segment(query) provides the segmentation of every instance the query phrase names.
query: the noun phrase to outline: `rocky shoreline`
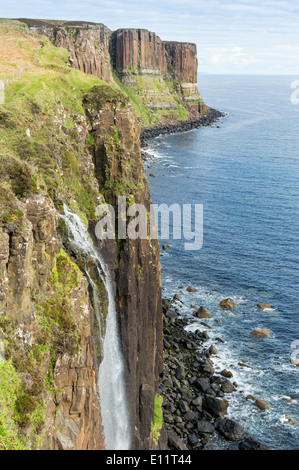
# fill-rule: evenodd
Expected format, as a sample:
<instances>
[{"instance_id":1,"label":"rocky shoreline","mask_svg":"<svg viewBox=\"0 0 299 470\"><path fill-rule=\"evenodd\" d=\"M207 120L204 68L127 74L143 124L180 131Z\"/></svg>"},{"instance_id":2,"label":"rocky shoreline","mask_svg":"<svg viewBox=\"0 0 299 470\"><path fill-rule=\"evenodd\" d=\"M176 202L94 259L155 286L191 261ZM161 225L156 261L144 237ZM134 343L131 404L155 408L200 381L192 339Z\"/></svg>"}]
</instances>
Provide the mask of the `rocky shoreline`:
<instances>
[{"instance_id":1,"label":"rocky shoreline","mask_svg":"<svg viewBox=\"0 0 299 470\"><path fill-rule=\"evenodd\" d=\"M175 450L218 450L216 439L222 439L222 448L244 450L269 450L266 446L250 436L244 427L240 424L226 416L229 405L229 395L237 390L238 384L234 381L232 372L223 369L219 375L215 373L212 357L217 355L217 348L213 345L205 347L205 343L209 340L208 330L212 327L201 320L199 327L194 333L185 329L193 320L181 316L178 306L179 294L175 294L173 299L162 299L163 315L163 345L164 369L160 376L160 392L163 398L163 413L164 425L167 436L168 448ZM142 146L146 148L147 142L158 136L168 134L188 131L197 128L214 124L228 114L209 108L207 113L199 119L172 123L165 125L142 129L140 138ZM209 318L204 308L200 307L195 316L202 319ZM149 156L145 150L142 154L143 160L148 160ZM189 293L193 289L188 287ZM224 341L218 337L219 342ZM168 244L162 247L167 248Z\"/></svg>"},{"instance_id":2,"label":"rocky shoreline","mask_svg":"<svg viewBox=\"0 0 299 470\"><path fill-rule=\"evenodd\" d=\"M181 132L185 132L197 128L204 126L209 126L217 121L227 114L209 107L205 114L201 115L198 119L191 119L184 121L168 122L170 123L151 127L145 127L141 129L140 140L142 146L145 145L147 140L154 138L160 135L163 135Z\"/></svg>"},{"instance_id":3,"label":"rocky shoreline","mask_svg":"<svg viewBox=\"0 0 299 470\"><path fill-rule=\"evenodd\" d=\"M181 317L177 306L178 294L171 300L163 298L164 336L163 342L164 352L164 370L160 376L160 392L163 397L163 413L169 448L176 450L217 450L217 443L213 445L213 440L221 437L227 445L227 449L252 450L269 450L265 445L250 437L243 426L226 416L229 405L229 395L237 389L238 385L233 379L233 374L227 370L223 370L217 375L214 370L214 365L211 357L217 354L217 348L213 345L205 348L205 344L209 338L207 329L212 328L203 322L199 322L199 328L194 333L184 330L191 320ZM225 443L221 448L226 447Z\"/></svg>"}]
</instances>

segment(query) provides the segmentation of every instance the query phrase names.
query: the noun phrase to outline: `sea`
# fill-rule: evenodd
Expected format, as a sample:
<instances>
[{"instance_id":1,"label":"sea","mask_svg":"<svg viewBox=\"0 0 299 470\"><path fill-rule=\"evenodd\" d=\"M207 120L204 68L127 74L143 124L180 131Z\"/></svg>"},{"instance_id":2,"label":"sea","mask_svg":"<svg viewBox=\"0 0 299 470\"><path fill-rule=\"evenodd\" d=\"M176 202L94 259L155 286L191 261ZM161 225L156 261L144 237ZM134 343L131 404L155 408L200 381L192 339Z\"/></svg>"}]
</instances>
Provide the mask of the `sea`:
<instances>
[{"instance_id":1,"label":"sea","mask_svg":"<svg viewBox=\"0 0 299 470\"><path fill-rule=\"evenodd\" d=\"M299 449L299 368L290 362L299 358L299 104L294 104L292 83L299 77L283 76L208 75L198 76L198 86L204 100L209 106L226 113L215 125L152 139L145 150L150 157L145 164L154 204L200 205L203 210L203 244L199 250L186 250L186 240L170 238L160 240L161 245L168 244L170 248L161 249L162 285L164 297L171 298L178 292L181 298L176 303L182 315L191 318L187 330L206 329L210 338L206 345L215 344L219 354L213 357L216 374L225 368L233 373L233 379L238 385L235 392L225 395L229 402L228 415L246 428L249 435L275 450ZM204 320L207 326L201 324L202 320L194 318L192 305L207 307L212 317ZM238 306L228 312L219 307L219 302L230 296ZM270 407L264 412L255 406L254 401L247 399L248 395L267 401ZM270 337L261 337L250 334L256 328L270 330ZM264 311L257 307L257 303L267 303L272 307ZM220 439L214 448L226 448L228 444ZM185 290L190 285L199 290L191 294ZM220 336L225 342L217 342Z\"/></svg>"}]
</instances>

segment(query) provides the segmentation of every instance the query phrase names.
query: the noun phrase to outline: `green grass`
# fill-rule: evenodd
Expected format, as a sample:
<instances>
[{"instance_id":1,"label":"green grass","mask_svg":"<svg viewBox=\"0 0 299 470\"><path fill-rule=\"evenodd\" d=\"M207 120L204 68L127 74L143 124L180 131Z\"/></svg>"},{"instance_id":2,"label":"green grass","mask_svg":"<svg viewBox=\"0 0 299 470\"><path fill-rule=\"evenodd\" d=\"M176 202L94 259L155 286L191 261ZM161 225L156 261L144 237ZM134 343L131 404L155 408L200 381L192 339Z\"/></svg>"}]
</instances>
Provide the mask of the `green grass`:
<instances>
[{"instance_id":1,"label":"green grass","mask_svg":"<svg viewBox=\"0 0 299 470\"><path fill-rule=\"evenodd\" d=\"M0 363L0 450L24 450L25 446L24 437L19 435L19 430L14 418L14 414L16 413L16 405L18 393L21 385L21 380L16 372L11 360L7 360Z\"/></svg>"},{"instance_id":2,"label":"green grass","mask_svg":"<svg viewBox=\"0 0 299 470\"><path fill-rule=\"evenodd\" d=\"M125 86L117 76L118 75L114 74L113 78L118 87L128 96L134 108L136 115L139 119L142 125L149 126L156 123L160 122L161 120L157 114L157 113L151 110L145 105L142 102L142 101L135 93L136 90L134 91ZM143 87L137 87L137 89L141 89Z\"/></svg>"},{"instance_id":3,"label":"green grass","mask_svg":"<svg viewBox=\"0 0 299 470\"><path fill-rule=\"evenodd\" d=\"M160 432L162 428L163 424L163 411L162 407L163 401L163 397L161 396L157 396L155 397L154 416L154 421L152 424L151 431L152 439L156 446L157 444L160 436Z\"/></svg>"},{"instance_id":4,"label":"green grass","mask_svg":"<svg viewBox=\"0 0 299 470\"><path fill-rule=\"evenodd\" d=\"M5 105L0 106L0 182L7 180L9 175L13 172L10 182L15 185L20 178L16 176L16 171L7 171L7 161L19 162L19 168L28 175L27 181L12 189L18 197L26 196L31 190L46 189L55 202L55 198L65 199L71 208L86 220L95 218L96 199L98 195L98 188L84 176L84 157L94 145L93 136L87 136L86 140L82 140L78 131L79 117L85 120L85 98L91 94L96 99L98 110L109 100L125 100L118 87L106 83L93 76L69 68L64 64L68 56L67 51L46 42L38 54L39 62L44 66L35 73L23 73L20 78L7 86ZM118 142L118 134L115 130L113 140Z\"/></svg>"},{"instance_id":5,"label":"green grass","mask_svg":"<svg viewBox=\"0 0 299 470\"><path fill-rule=\"evenodd\" d=\"M146 126L151 126L162 122L166 119L183 121L189 118L189 112L181 101L182 97L178 89L178 81L161 76L160 79L154 75L143 75L140 73L130 73L131 69L126 69L126 77L135 81L129 86L124 85L115 73L114 80L119 87L129 98L134 108L141 125ZM162 102L161 109L150 109L160 105ZM174 109L167 109L169 105ZM149 102L151 106L148 106ZM164 107L166 104L166 110Z\"/></svg>"},{"instance_id":6,"label":"green grass","mask_svg":"<svg viewBox=\"0 0 299 470\"><path fill-rule=\"evenodd\" d=\"M0 363L0 449L12 450L23 449L25 445L32 449L39 448L43 439L43 429L46 418L47 403L45 389L53 399L58 391L55 385L54 370L58 355L68 354L70 358L80 350L81 339L77 325L73 317L73 307L71 293L79 287L82 277L81 271L65 252L61 249L55 259L55 263L48 284L46 293L36 295L33 305L36 316L35 343L23 346L16 338L16 332L19 328L18 323L4 316L0 316L0 329L4 338L6 360ZM21 374L31 379L26 383Z\"/></svg>"},{"instance_id":7,"label":"green grass","mask_svg":"<svg viewBox=\"0 0 299 470\"><path fill-rule=\"evenodd\" d=\"M67 65L70 56L69 52L65 49L61 47L55 47L49 40L43 39L45 40L40 41L42 47L36 55L37 60L39 65L45 68L49 68L57 71L66 73L70 72L70 68Z\"/></svg>"}]
</instances>

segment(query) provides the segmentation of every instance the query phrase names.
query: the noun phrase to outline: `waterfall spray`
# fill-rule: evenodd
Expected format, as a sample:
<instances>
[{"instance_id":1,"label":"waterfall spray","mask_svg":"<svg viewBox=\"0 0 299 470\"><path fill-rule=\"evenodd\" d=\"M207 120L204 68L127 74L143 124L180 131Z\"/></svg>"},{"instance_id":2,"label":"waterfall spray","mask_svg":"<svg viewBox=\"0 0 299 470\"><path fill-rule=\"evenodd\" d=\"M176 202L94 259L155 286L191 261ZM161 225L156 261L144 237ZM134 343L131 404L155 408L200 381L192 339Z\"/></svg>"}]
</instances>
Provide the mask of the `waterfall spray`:
<instances>
[{"instance_id":1,"label":"waterfall spray","mask_svg":"<svg viewBox=\"0 0 299 470\"><path fill-rule=\"evenodd\" d=\"M72 247L76 252L94 260L100 277L105 285L108 297L108 314L106 320L106 331L103 343L104 356L99 368L99 385L101 400L101 410L107 449L110 450L129 450L131 445L129 415L126 397L123 360L121 350L118 329L116 308L111 279L108 270L100 256L95 249L88 233L87 229L78 215L74 213L66 206L64 206L64 215L60 216L65 222L68 232L69 241ZM97 318L100 319L103 314L100 310L99 293L95 282L93 282L86 266L86 271L93 293L93 303Z\"/></svg>"}]
</instances>

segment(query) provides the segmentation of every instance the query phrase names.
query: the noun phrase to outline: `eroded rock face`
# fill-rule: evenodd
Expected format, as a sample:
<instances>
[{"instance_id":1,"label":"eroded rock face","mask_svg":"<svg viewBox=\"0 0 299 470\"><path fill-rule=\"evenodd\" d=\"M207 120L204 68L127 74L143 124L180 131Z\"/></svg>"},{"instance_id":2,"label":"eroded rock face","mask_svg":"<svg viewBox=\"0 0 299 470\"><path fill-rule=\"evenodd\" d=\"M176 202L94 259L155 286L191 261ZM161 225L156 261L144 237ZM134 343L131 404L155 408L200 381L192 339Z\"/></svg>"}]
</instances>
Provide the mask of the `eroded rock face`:
<instances>
[{"instance_id":1,"label":"eroded rock face","mask_svg":"<svg viewBox=\"0 0 299 470\"><path fill-rule=\"evenodd\" d=\"M16 363L17 370L24 371L20 376L25 376L29 394L36 407L38 402L43 403L43 421L40 447L46 449L105 449L105 441L101 423L100 400L97 382L97 370L94 343L93 321L94 313L89 299L88 284L84 277L78 276L78 282L69 288L68 299L63 296L53 279L53 271L57 257L61 249L61 240L57 232L58 224L58 214L51 199L45 194L32 194L25 198L15 201L21 216L16 222L8 222L0 236L1 289L0 294L0 320L8 326L3 331L9 343L5 351ZM51 309L53 305L58 310L62 304L65 308L64 312L71 312L72 317L71 332L75 330L79 341L60 324L49 323L50 330L43 330L41 323L46 324L54 314ZM41 347L44 352L37 358L33 352ZM30 437L32 424L28 422L26 431ZM51 391L44 385L51 379ZM51 361L55 352L55 361L52 371ZM46 341L52 335L55 344ZM30 361L29 352L33 354L34 360Z\"/></svg>"},{"instance_id":2,"label":"eroded rock face","mask_svg":"<svg viewBox=\"0 0 299 470\"><path fill-rule=\"evenodd\" d=\"M57 250L59 243L56 232L58 221L58 216L51 200L43 196L35 196L18 203L19 209L23 215L20 223L10 222L6 225L6 231L2 235L1 253L0 257L3 261L2 296L2 303L1 307L5 309L6 314L24 324L30 329L29 325L34 322L34 317L32 305L32 288L36 291L43 289L53 266L53 255Z\"/></svg>"},{"instance_id":3,"label":"eroded rock face","mask_svg":"<svg viewBox=\"0 0 299 470\"><path fill-rule=\"evenodd\" d=\"M186 102L199 100L200 97L197 86L197 72L198 64L196 48L196 44L163 41L154 33L142 29L122 29L116 31L113 35L113 54L114 66L122 80L127 86L133 85L138 87L138 83L134 79L134 73L137 74L157 76L157 78L162 84L165 77L173 80L177 82L177 92L180 92ZM173 103L168 103L164 96L167 90L165 89L158 100L155 96L151 97L148 90L146 90L143 82L143 94L147 93L149 101L148 106L152 109L173 109Z\"/></svg>"},{"instance_id":4,"label":"eroded rock face","mask_svg":"<svg viewBox=\"0 0 299 470\"><path fill-rule=\"evenodd\" d=\"M90 229L95 244L108 264L114 279L115 294L118 311L122 350L125 363L125 373L127 386L128 408L130 412L133 449L148 449L154 447L151 431L154 415L154 403L158 388L159 375L163 368L162 351L162 318L159 249L158 241L154 239L131 239L98 241L95 236L94 227L91 223ZM97 110L97 91L86 99L86 107L95 143L94 153L95 169L101 189L106 201L114 205L117 215L117 194L110 189L115 185L118 189L119 194L129 196L135 203L142 204L149 210L151 199L148 183L145 177L140 148L139 125L132 107L117 99L112 102L107 102L101 109L99 114Z\"/></svg>"},{"instance_id":5,"label":"eroded rock face","mask_svg":"<svg viewBox=\"0 0 299 470\"><path fill-rule=\"evenodd\" d=\"M54 370L55 385L58 390L55 397L55 401L50 401L48 409L48 419L49 433L44 447L47 448L47 444L54 449L69 450L93 450L105 448L105 441L101 421L100 399L97 380L97 366L95 357L93 337L93 321L94 313L89 301L87 280L83 277L80 285L72 294L72 305L76 323L80 326L81 338L80 352L72 356L65 354L60 356L56 362Z\"/></svg>"},{"instance_id":6,"label":"eroded rock face","mask_svg":"<svg viewBox=\"0 0 299 470\"><path fill-rule=\"evenodd\" d=\"M110 30L103 25L97 25L96 27L90 28L59 28L55 34L54 45L65 48L70 52L74 67L86 73L96 76L105 81L110 81L111 77L110 62L110 57L109 50L111 34Z\"/></svg>"},{"instance_id":7,"label":"eroded rock face","mask_svg":"<svg viewBox=\"0 0 299 470\"><path fill-rule=\"evenodd\" d=\"M175 79L180 82L184 81L191 84L197 84L197 71L198 67L197 52L196 45L192 43L173 42L165 41L164 44L167 55L167 62L171 65Z\"/></svg>"},{"instance_id":8,"label":"eroded rock face","mask_svg":"<svg viewBox=\"0 0 299 470\"><path fill-rule=\"evenodd\" d=\"M113 34L114 51L113 49L114 61L116 70L121 72L127 68L135 68L143 70L144 73L154 73L158 71L162 73L166 73L167 67L164 42L154 33L144 29L119 29Z\"/></svg>"},{"instance_id":9,"label":"eroded rock face","mask_svg":"<svg viewBox=\"0 0 299 470\"><path fill-rule=\"evenodd\" d=\"M144 104L154 110L170 110L177 109L172 99L170 90L163 78L177 82L176 92L181 94L185 102L197 101L201 99L197 86L197 71L198 65L196 45L191 43L171 42L161 40L155 33L144 29L120 29L114 32L110 31L107 27L102 24L77 22L60 22L60 24L52 24L37 20L21 20L37 33L47 36L55 46L66 48L70 54L70 65L75 68L86 73L94 75L105 81L112 81L112 71L115 71L126 86L140 87L145 97ZM162 90L160 94L154 85L148 89L148 83L142 82L141 87L135 79L138 74L150 77L162 83ZM188 110L194 113L204 113L203 102ZM170 112L169 119L173 118Z\"/></svg>"}]
</instances>

